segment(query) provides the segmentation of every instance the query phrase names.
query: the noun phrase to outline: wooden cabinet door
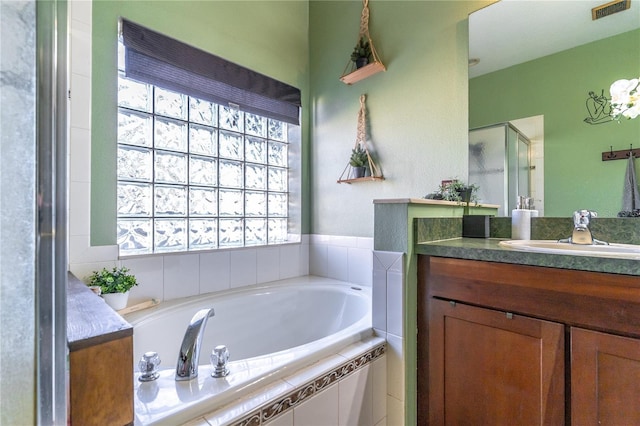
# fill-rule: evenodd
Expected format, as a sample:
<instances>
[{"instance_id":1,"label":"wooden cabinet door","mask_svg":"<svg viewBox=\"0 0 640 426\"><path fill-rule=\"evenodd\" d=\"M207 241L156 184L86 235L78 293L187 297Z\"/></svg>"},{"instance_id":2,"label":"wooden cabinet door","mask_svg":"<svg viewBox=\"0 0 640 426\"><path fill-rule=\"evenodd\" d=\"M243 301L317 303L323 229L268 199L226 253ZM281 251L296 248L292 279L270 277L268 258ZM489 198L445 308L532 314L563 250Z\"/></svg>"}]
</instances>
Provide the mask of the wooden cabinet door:
<instances>
[{"instance_id":1,"label":"wooden cabinet door","mask_svg":"<svg viewBox=\"0 0 640 426\"><path fill-rule=\"evenodd\" d=\"M580 426L597 425L640 425L640 340L571 327L571 424Z\"/></svg>"},{"instance_id":2,"label":"wooden cabinet door","mask_svg":"<svg viewBox=\"0 0 640 426\"><path fill-rule=\"evenodd\" d=\"M565 420L564 407L564 326L560 324L431 298L429 309L429 425L564 425Z\"/></svg>"}]
</instances>

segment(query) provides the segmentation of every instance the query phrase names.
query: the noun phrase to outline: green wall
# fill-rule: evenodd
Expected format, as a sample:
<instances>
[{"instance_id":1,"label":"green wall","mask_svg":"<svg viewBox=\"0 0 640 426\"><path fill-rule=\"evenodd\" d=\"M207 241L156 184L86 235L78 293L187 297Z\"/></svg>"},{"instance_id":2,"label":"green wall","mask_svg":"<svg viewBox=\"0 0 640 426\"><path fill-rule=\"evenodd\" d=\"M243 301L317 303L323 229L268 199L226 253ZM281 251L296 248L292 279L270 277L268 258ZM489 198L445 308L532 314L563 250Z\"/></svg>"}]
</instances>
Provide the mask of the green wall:
<instances>
[{"instance_id":1,"label":"green wall","mask_svg":"<svg viewBox=\"0 0 640 426\"><path fill-rule=\"evenodd\" d=\"M585 104L591 90L599 95L603 89L608 98L610 84L617 79L638 77L640 70L640 29L629 32L472 79L469 84L470 128L538 115L544 115L544 146L545 216L569 217L573 211L583 208L597 211L601 216L616 216L621 207L622 192L626 161L601 161L601 153L610 149L619 150L629 148L630 144L640 148L640 119L592 125L583 122L588 115Z\"/></svg>"},{"instance_id":2,"label":"green wall","mask_svg":"<svg viewBox=\"0 0 640 426\"><path fill-rule=\"evenodd\" d=\"M91 245L116 244L116 151L117 27L118 18L123 17L241 65L302 89L303 117L302 138L303 170L308 170L308 95L308 39L309 5L307 1L121 1L93 1L92 72L92 159ZM303 190L302 233L309 233L308 190ZM303 174L303 188L308 188L308 177Z\"/></svg>"},{"instance_id":3,"label":"green wall","mask_svg":"<svg viewBox=\"0 0 640 426\"><path fill-rule=\"evenodd\" d=\"M467 15L492 1L374 1L370 1L370 31L375 47L388 70L348 87L339 80L358 36L362 6L362 1L311 1L309 31L310 46L311 130L311 177L312 229L313 233L371 237L373 233L373 199L421 197L437 188L442 179L457 177L466 180L468 171L468 34ZM386 180L379 182L365 182L348 185L336 183L346 165L355 141L360 94L367 94L368 135Z\"/></svg>"},{"instance_id":4,"label":"green wall","mask_svg":"<svg viewBox=\"0 0 640 426\"><path fill-rule=\"evenodd\" d=\"M92 159L91 245L115 244L116 37L118 16L122 16L240 64L301 88L303 93L303 233L372 237L373 233L373 199L421 197L437 188L442 179L456 177L467 180L468 138L467 15L493 1L370 1L370 30L377 50L388 70L350 86L339 81L358 35L362 5L360 0L335 1L143 1L93 1ZM346 164L355 140L360 94L367 94L368 136L386 180L348 185L336 183Z\"/></svg>"}]
</instances>

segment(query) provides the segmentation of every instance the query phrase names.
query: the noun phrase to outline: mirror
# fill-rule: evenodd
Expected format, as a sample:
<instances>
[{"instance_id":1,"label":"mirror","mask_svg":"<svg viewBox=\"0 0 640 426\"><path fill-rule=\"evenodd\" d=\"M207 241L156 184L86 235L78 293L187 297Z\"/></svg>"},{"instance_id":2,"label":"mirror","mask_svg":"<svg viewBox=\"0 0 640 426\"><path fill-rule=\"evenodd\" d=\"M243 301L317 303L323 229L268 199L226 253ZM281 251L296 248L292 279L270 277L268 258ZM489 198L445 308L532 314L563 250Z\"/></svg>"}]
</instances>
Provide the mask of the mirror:
<instances>
[{"instance_id":1,"label":"mirror","mask_svg":"<svg viewBox=\"0 0 640 426\"><path fill-rule=\"evenodd\" d=\"M502 0L469 15L469 129L499 124L514 124L531 142L530 167L530 193L539 209L547 216L568 217L575 210L585 208L597 211L600 216L614 217L621 209L623 186L627 161L602 161L602 152L640 146L640 119L617 123L609 118L609 87L615 80L637 78L640 72L640 4L624 0L611 4L610 11L618 7L621 11L592 21L592 9L607 4L607 0L591 1ZM501 210L507 215L510 207Z\"/></svg>"}]
</instances>

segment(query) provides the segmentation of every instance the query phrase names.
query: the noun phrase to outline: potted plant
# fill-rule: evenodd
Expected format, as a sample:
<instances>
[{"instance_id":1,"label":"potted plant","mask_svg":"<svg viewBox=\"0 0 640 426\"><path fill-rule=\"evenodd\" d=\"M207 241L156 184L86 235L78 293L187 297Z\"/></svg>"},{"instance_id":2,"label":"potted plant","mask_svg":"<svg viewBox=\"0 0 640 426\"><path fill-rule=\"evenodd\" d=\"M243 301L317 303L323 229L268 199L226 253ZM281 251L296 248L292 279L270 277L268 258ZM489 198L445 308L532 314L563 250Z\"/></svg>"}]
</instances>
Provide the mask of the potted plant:
<instances>
[{"instance_id":1,"label":"potted plant","mask_svg":"<svg viewBox=\"0 0 640 426\"><path fill-rule=\"evenodd\" d=\"M436 192L428 194L425 198L435 199L440 200L453 201L464 204L464 214L467 215L469 210L469 204L472 202L477 204L477 194L478 186L474 184L466 184L458 179L449 180L443 181Z\"/></svg>"},{"instance_id":2,"label":"potted plant","mask_svg":"<svg viewBox=\"0 0 640 426\"><path fill-rule=\"evenodd\" d=\"M356 148L352 149L352 153L350 158L349 163L354 169L355 177L358 178L364 177L368 166L368 157L367 152L360 144Z\"/></svg>"},{"instance_id":3,"label":"potted plant","mask_svg":"<svg viewBox=\"0 0 640 426\"><path fill-rule=\"evenodd\" d=\"M102 296L107 304L115 310L119 310L125 308L127 304L130 289L138 285L137 281L134 275L128 273L129 269L125 267L118 268L114 267L111 271L104 268L100 271L94 271L90 277L88 285L100 287Z\"/></svg>"},{"instance_id":4,"label":"potted plant","mask_svg":"<svg viewBox=\"0 0 640 426\"><path fill-rule=\"evenodd\" d=\"M351 55L351 60L356 64L356 68L360 68L370 62L372 54L370 43L368 39L363 35L358 41Z\"/></svg>"}]
</instances>

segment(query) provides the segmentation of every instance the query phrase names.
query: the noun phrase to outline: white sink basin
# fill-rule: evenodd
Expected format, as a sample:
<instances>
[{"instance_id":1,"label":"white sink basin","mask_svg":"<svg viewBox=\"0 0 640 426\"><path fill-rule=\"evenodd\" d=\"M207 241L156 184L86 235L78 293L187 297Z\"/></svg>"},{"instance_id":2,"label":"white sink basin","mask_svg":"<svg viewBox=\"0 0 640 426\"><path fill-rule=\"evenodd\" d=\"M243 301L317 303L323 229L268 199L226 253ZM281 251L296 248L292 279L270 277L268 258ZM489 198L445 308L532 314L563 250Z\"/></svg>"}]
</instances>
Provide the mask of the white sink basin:
<instances>
[{"instance_id":1,"label":"white sink basin","mask_svg":"<svg viewBox=\"0 0 640 426\"><path fill-rule=\"evenodd\" d=\"M640 259L640 245L622 244L612 243L608 245L584 245L561 242L553 240L511 240L509 241L502 241L498 244L502 247L514 250L556 254L566 254L580 256L586 256L605 257L627 259Z\"/></svg>"}]
</instances>

